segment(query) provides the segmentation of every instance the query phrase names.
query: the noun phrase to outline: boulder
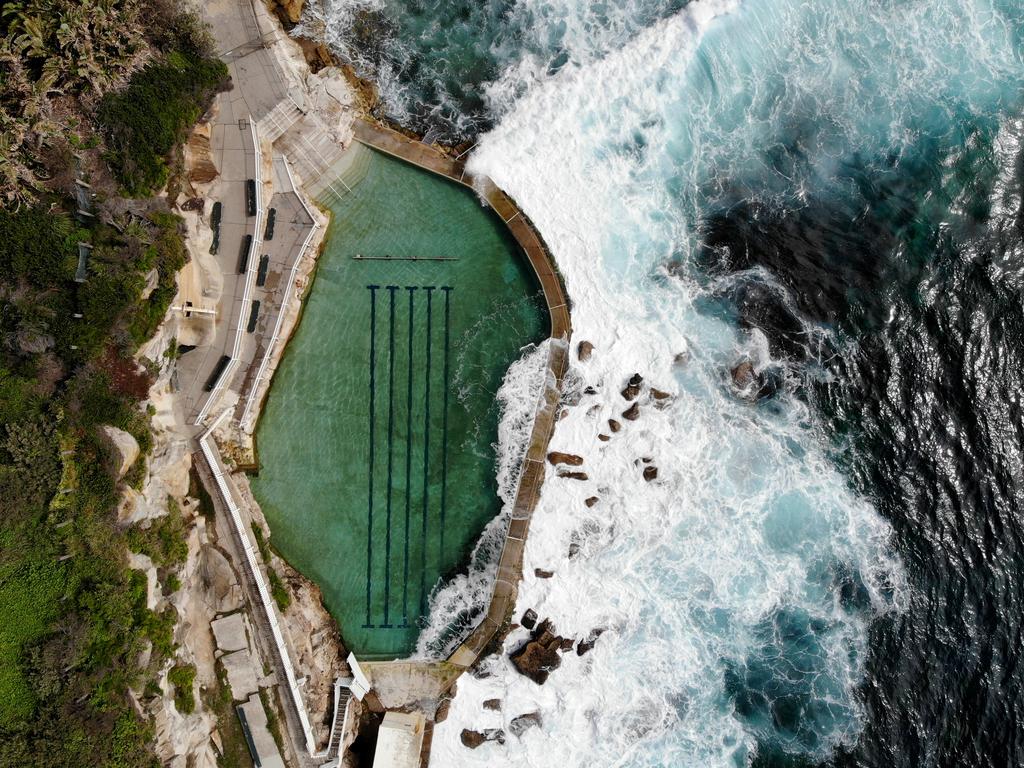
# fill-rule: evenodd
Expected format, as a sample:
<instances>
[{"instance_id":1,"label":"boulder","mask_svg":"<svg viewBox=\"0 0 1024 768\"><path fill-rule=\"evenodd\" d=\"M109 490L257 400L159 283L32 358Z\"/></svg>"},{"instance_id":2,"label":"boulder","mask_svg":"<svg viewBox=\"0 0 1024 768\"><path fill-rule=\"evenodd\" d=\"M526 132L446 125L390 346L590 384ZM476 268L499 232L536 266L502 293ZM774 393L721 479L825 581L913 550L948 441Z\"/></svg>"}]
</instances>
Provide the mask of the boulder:
<instances>
[{"instance_id":1,"label":"boulder","mask_svg":"<svg viewBox=\"0 0 1024 768\"><path fill-rule=\"evenodd\" d=\"M605 434L601 433L599 434L598 435L598 439L603 442L606 442L610 440L610 436L609 436Z\"/></svg>"},{"instance_id":2,"label":"boulder","mask_svg":"<svg viewBox=\"0 0 1024 768\"><path fill-rule=\"evenodd\" d=\"M505 743L504 731L500 729L489 729L483 732L467 729L463 729L460 735L463 745L471 749L475 749L489 741L495 741L501 744Z\"/></svg>"},{"instance_id":3,"label":"boulder","mask_svg":"<svg viewBox=\"0 0 1024 768\"><path fill-rule=\"evenodd\" d=\"M658 471L657 467L649 465L644 467L643 473L643 477L645 481L650 482L654 480L658 477Z\"/></svg>"},{"instance_id":4,"label":"boulder","mask_svg":"<svg viewBox=\"0 0 1024 768\"><path fill-rule=\"evenodd\" d=\"M451 702L451 698L444 698L440 703L435 712L434 719L435 724L443 723L446 720L450 710Z\"/></svg>"},{"instance_id":5,"label":"boulder","mask_svg":"<svg viewBox=\"0 0 1024 768\"><path fill-rule=\"evenodd\" d=\"M561 660L560 653L562 638L554 634L552 625L546 619L534 631L532 639L511 654L510 658L516 670L539 685L543 685L552 671L560 666Z\"/></svg>"},{"instance_id":6,"label":"boulder","mask_svg":"<svg viewBox=\"0 0 1024 768\"><path fill-rule=\"evenodd\" d=\"M651 396L656 400L666 400L671 397L670 393L660 390L653 388L651 390Z\"/></svg>"},{"instance_id":7,"label":"boulder","mask_svg":"<svg viewBox=\"0 0 1024 768\"><path fill-rule=\"evenodd\" d=\"M591 496L586 499L584 503L588 508L593 506L599 502L599 496Z\"/></svg>"},{"instance_id":8,"label":"boulder","mask_svg":"<svg viewBox=\"0 0 1024 768\"><path fill-rule=\"evenodd\" d=\"M629 380L628 384L621 392L622 396L627 400L635 400L640 393L643 380L642 376L638 373L635 373Z\"/></svg>"},{"instance_id":9,"label":"boulder","mask_svg":"<svg viewBox=\"0 0 1024 768\"><path fill-rule=\"evenodd\" d=\"M304 0L277 0L277 3L285 17L290 22L294 24L300 22L304 4Z\"/></svg>"},{"instance_id":10,"label":"boulder","mask_svg":"<svg viewBox=\"0 0 1024 768\"><path fill-rule=\"evenodd\" d=\"M582 457L574 454L559 452L548 452L547 459L552 465L563 464L574 466L581 466L585 460Z\"/></svg>"},{"instance_id":11,"label":"boulder","mask_svg":"<svg viewBox=\"0 0 1024 768\"><path fill-rule=\"evenodd\" d=\"M510 732L518 738L527 730L532 727L540 727L543 721L540 713L535 711L521 715L516 717L510 722L509 727Z\"/></svg>"},{"instance_id":12,"label":"boulder","mask_svg":"<svg viewBox=\"0 0 1024 768\"><path fill-rule=\"evenodd\" d=\"M539 568L535 568L534 573L537 578L548 579L552 578L555 572L548 570Z\"/></svg>"},{"instance_id":13,"label":"boulder","mask_svg":"<svg viewBox=\"0 0 1024 768\"><path fill-rule=\"evenodd\" d=\"M733 383L739 390L745 390L755 382L756 378L756 374L753 364L748 361L743 361L734 367L731 371L731 375Z\"/></svg>"},{"instance_id":14,"label":"boulder","mask_svg":"<svg viewBox=\"0 0 1024 768\"><path fill-rule=\"evenodd\" d=\"M590 341L582 341L578 343L577 352L578 358L581 362L585 362L591 358L593 352L594 346Z\"/></svg>"},{"instance_id":15,"label":"boulder","mask_svg":"<svg viewBox=\"0 0 1024 768\"><path fill-rule=\"evenodd\" d=\"M612 433L617 433L621 428L621 423L614 419L609 419L608 422L609 427Z\"/></svg>"},{"instance_id":16,"label":"boulder","mask_svg":"<svg viewBox=\"0 0 1024 768\"><path fill-rule=\"evenodd\" d=\"M101 431L117 453L114 458L117 479L121 479L138 458L140 451L138 443L132 435L116 427L109 425L101 426Z\"/></svg>"},{"instance_id":17,"label":"boulder","mask_svg":"<svg viewBox=\"0 0 1024 768\"><path fill-rule=\"evenodd\" d=\"M560 470L558 473L558 477L577 480L585 481L589 479L586 472L566 471Z\"/></svg>"},{"instance_id":18,"label":"boulder","mask_svg":"<svg viewBox=\"0 0 1024 768\"><path fill-rule=\"evenodd\" d=\"M482 705L484 709L494 711L500 711L502 705L501 700L496 698L484 700L483 705Z\"/></svg>"},{"instance_id":19,"label":"boulder","mask_svg":"<svg viewBox=\"0 0 1024 768\"><path fill-rule=\"evenodd\" d=\"M640 412L639 405L636 401L629 408L621 414L623 418L632 421L638 419Z\"/></svg>"},{"instance_id":20,"label":"boulder","mask_svg":"<svg viewBox=\"0 0 1024 768\"><path fill-rule=\"evenodd\" d=\"M595 387L591 386L587 386L583 391L583 394L588 395L596 395L597 391Z\"/></svg>"}]
</instances>

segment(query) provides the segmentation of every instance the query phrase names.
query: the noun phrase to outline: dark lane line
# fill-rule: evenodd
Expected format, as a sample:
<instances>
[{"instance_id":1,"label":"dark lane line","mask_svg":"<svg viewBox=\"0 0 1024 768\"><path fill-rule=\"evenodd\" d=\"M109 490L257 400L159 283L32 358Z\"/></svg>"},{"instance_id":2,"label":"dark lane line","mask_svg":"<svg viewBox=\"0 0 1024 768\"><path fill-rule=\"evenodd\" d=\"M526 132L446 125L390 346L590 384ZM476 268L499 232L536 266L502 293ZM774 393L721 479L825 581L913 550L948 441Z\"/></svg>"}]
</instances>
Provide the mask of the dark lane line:
<instances>
[{"instance_id":1,"label":"dark lane line","mask_svg":"<svg viewBox=\"0 0 1024 768\"><path fill-rule=\"evenodd\" d=\"M419 616L426 614L425 596L426 561L429 470L430 420L431 343L432 329L432 292L436 286L424 286L427 296L426 352L425 416L423 486L422 523L421 572L419 610Z\"/></svg>"},{"instance_id":2,"label":"dark lane line","mask_svg":"<svg viewBox=\"0 0 1024 768\"><path fill-rule=\"evenodd\" d=\"M409 303L408 308L408 326L407 341L408 349L407 372L407 418L406 422L405 511L404 542L404 573L402 595L402 622L400 626L405 629L408 625L408 614L407 599L409 575L409 548L412 472L412 457L411 452L413 439L412 430L413 374L414 301L414 294L416 287L407 287Z\"/></svg>"},{"instance_id":3,"label":"dark lane line","mask_svg":"<svg viewBox=\"0 0 1024 768\"><path fill-rule=\"evenodd\" d=\"M386 520L385 577L383 619L382 628L392 628L389 619L390 597L392 508L393 472L394 396L395 338L395 293L399 286L391 285L386 287L390 294L389 312L390 316L389 327L389 372L388 395L388 432L387 443L388 447L387 470Z\"/></svg>"},{"instance_id":4,"label":"dark lane line","mask_svg":"<svg viewBox=\"0 0 1024 768\"><path fill-rule=\"evenodd\" d=\"M444 570L444 548L447 484L448 419L449 391L450 380L449 371L450 304L451 286L442 286L445 297L444 334L443 393L442 457L442 479L440 512L439 563L440 568Z\"/></svg>"},{"instance_id":5,"label":"dark lane line","mask_svg":"<svg viewBox=\"0 0 1024 768\"><path fill-rule=\"evenodd\" d=\"M366 619L363 628L373 628L371 621L372 557L374 470L374 460L375 446L374 442L375 424L375 360L376 356L375 341L376 309L376 292L378 285L367 285L370 292L370 346L369 377L369 449L368 472L369 479L368 492L367 562L366 589Z\"/></svg>"}]
</instances>

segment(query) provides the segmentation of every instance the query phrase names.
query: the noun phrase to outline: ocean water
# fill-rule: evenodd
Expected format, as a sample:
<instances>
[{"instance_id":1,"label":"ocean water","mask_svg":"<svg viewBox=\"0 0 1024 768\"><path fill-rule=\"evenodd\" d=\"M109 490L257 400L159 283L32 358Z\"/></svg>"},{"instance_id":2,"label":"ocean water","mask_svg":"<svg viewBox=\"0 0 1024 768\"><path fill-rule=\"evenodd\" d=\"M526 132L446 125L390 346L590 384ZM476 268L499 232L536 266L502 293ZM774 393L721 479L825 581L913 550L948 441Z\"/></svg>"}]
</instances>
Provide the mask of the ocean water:
<instances>
[{"instance_id":1,"label":"ocean water","mask_svg":"<svg viewBox=\"0 0 1024 768\"><path fill-rule=\"evenodd\" d=\"M326 38L381 82L385 112L439 138L477 141L470 167L495 179L535 221L556 257L573 304L574 339L594 342L594 358L575 365L551 448L583 455L586 483L549 476L531 528L518 612L532 608L575 639L605 629L590 654L568 653L543 687L519 675L501 653L461 681L448 718L434 733L433 764L448 766L1018 765L1024 763L1021 674L1017 664L1021 614L1024 314L1022 299L1024 7L1020 2L721 0L673 2L540 0L429 3L322 1ZM443 652L442 626L486 591L466 584L487 577L485 545L475 570L434 600L433 622L420 637L421 654ZM633 372L674 397L664 409L642 394L640 419L625 423L620 390ZM460 743L461 729L505 729L504 740L469 750ZM740 393L729 371L743 360L752 364L758 383ZM511 721L537 711L543 724L514 736ZM625 424L607 443L597 439L611 417ZM522 388L529 357L510 374L508 386ZM503 457L519 449L512 429L501 445ZM644 458L660 470L654 482L643 480ZM511 632L504 650L520 646L527 633ZM481 707L490 697L503 700L500 712ZM534 578L534 567L555 571L551 579Z\"/></svg>"}]
</instances>

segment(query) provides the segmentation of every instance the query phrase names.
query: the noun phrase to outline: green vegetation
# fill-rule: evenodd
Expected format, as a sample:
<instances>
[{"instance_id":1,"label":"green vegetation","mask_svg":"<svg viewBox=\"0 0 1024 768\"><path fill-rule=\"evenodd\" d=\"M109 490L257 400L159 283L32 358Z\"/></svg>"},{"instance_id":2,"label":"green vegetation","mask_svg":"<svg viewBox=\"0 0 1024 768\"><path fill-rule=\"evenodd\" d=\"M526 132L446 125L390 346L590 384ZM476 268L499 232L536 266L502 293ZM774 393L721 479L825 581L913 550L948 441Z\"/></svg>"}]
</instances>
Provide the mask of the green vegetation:
<instances>
[{"instance_id":1,"label":"green vegetation","mask_svg":"<svg viewBox=\"0 0 1024 768\"><path fill-rule=\"evenodd\" d=\"M168 56L165 61L152 63L136 74L126 90L106 95L100 107L98 116L107 138L110 164L127 192L133 196L142 196L162 187L168 179L168 168L165 158L185 137L187 132L201 114L212 95L226 84L228 75L225 65L218 60L189 58L176 53Z\"/></svg>"},{"instance_id":2,"label":"green vegetation","mask_svg":"<svg viewBox=\"0 0 1024 768\"><path fill-rule=\"evenodd\" d=\"M140 195L156 190L167 174L156 173L225 80L198 20L182 13L176 0L7 0L0 11L0 301L0 768L43 765L124 768L156 765L149 747L152 731L129 701L128 689L145 686L145 696L161 695L152 678L175 653L173 607L156 614L147 607L147 577L127 567L127 546L146 551L161 568L173 569L185 556L185 526L177 506L147 531L125 530L115 516L121 493L112 449L99 427L111 424L132 434L143 453L121 482L141 484L152 443L149 415L140 408L153 378L133 360L138 347L153 334L175 293L175 274L186 262L182 222L160 198L129 203L114 193L118 185ZM77 171L89 174L96 215L85 226L73 218L79 202L70 197ZM194 707L189 667L176 667L172 677L179 708ZM91 242L85 282L74 283L79 242ZM137 168L127 159L141 141L149 142ZM170 91L155 90L154 72L170 77ZM139 667L140 651L151 645L149 666ZM102 119L125 121L123 131Z\"/></svg>"},{"instance_id":3,"label":"green vegetation","mask_svg":"<svg viewBox=\"0 0 1024 768\"><path fill-rule=\"evenodd\" d=\"M171 496L167 498L168 514L154 521L150 527L145 529L136 527L129 530L127 537L130 550L148 556L157 566L164 567L176 566L184 562L188 552L185 523L177 503Z\"/></svg>"},{"instance_id":4,"label":"green vegetation","mask_svg":"<svg viewBox=\"0 0 1024 768\"><path fill-rule=\"evenodd\" d=\"M194 682L196 668L190 664L174 666L168 673L168 679L175 689L174 699L176 708L183 714L190 714L195 711Z\"/></svg>"}]
</instances>

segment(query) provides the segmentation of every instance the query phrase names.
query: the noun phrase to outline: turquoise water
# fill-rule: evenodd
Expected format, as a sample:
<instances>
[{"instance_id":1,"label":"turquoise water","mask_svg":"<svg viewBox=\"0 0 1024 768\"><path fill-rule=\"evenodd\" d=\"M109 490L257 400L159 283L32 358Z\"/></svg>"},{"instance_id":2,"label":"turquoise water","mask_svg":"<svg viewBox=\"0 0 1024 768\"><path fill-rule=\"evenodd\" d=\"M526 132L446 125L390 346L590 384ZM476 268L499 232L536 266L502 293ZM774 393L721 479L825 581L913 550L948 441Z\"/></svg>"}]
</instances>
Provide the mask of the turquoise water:
<instances>
[{"instance_id":1,"label":"turquoise water","mask_svg":"<svg viewBox=\"0 0 1024 768\"><path fill-rule=\"evenodd\" d=\"M274 544L286 559L321 586L327 607L338 620L347 646L361 657L399 657L412 651L434 587L464 563L482 527L500 511L495 485L496 392L509 365L520 356L522 347L546 336L546 325L534 279L500 221L468 190L383 155L372 153L365 177L345 197L323 200L332 212L331 228L304 314L275 378L256 434L261 469L252 486L271 527Z\"/></svg>"}]
</instances>

